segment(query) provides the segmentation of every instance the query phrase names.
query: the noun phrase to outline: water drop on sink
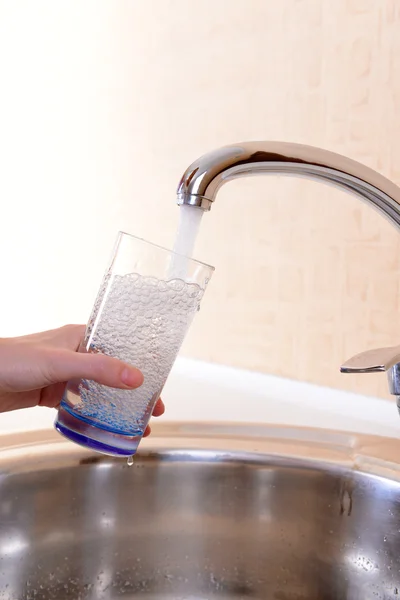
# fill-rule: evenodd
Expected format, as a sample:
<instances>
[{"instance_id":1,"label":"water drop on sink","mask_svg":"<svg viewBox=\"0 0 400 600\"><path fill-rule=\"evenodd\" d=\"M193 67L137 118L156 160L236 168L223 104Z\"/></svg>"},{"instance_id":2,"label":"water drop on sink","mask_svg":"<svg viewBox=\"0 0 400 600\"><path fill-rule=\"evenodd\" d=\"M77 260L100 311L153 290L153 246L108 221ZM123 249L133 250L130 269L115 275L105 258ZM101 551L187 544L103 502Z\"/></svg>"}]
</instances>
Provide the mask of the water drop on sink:
<instances>
[{"instance_id":1,"label":"water drop on sink","mask_svg":"<svg viewBox=\"0 0 400 600\"><path fill-rule=\"evenodd\" d=\"M133 456L129 456L127 460L127 463L129 467L133 465L134 460Z\"/></svg>"}]
</instances>

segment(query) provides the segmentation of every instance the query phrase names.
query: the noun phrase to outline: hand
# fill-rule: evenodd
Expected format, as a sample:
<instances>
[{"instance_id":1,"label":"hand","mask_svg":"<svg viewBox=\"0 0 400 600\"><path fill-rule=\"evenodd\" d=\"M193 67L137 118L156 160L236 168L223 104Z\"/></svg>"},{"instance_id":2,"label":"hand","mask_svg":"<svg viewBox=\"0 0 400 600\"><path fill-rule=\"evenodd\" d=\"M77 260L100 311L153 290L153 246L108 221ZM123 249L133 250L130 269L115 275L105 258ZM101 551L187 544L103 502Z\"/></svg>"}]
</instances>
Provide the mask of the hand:
<instances>
[{"instance_id":1,"label":"hand","mask_svg":"<svg viewBox=\"0 0 400 600\"><path fill-rule=\"evenodd\" d=\"M67 380L82 378L95 381L106 386L122 389L135 389L143 383L143 376L139 370L116 359L100 354L78 353L77 350L84 336L85 326L77 325L69 325L58 329L21 337L0 339L0 412L37 406L57 407L61 401ZM163 402L160 398L153 409L153 416L163 415L165 408ZM151 431L148 426L144 435L148 435Z\"/></svg>"}]
</instances>

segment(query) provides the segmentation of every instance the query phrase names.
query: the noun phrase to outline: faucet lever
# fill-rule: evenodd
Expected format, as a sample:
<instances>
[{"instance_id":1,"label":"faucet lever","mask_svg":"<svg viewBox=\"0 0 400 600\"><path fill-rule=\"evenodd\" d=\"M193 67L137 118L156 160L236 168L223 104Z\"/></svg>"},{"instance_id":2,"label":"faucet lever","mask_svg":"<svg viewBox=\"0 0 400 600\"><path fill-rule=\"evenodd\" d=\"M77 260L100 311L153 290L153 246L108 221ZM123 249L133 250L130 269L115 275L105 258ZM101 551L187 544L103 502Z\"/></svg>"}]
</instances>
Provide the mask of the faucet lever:
<instances>
[{"instance_id":1,"label":"faucet lever","mask_svg":"<svg viewBox=\"0 0 400 600\"><path fill-rule=\"evenodd\" d=\"M395 365L400 362L400 346L395 346L370 350L357 354L344 363L340 369L342 373L365 373L382 372L387 371Z\"/></svg>"},{"instance_id":2,"label":"faucet lever","mask_svg":"<svg viewBox=\"0 0 400 600\"><path fill-rule=\"evenodd\" d=\"M400 414L400 346L389 347L370 350L361 353L354 356L342 365L340 369L342 373L364 373L387 372L388 381L390 394L396 396L398 409Z\"/></svg>"}]
</instances>

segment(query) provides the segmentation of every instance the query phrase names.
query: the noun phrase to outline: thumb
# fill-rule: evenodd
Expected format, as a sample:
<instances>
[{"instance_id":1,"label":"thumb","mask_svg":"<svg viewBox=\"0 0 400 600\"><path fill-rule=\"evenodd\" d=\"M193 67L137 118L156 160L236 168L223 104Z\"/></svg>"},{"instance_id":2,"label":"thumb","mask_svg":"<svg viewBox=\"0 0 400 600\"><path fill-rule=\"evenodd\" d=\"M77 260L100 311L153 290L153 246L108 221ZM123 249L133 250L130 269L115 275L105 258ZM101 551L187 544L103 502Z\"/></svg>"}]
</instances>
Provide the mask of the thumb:
<instances>
[{"instance_id":1,"label":"thumb","mask_svg":"<svg viewBox=\"0 0 400 600\"><path fill-rule=\"evenodd\" d=\"M134 389L141 386L144 380L142 373L136 368L119 360L106 355L74 352L63 350L52 350L48 366L48 371L49 383L65 382L71 379L84 379L93 380L100 384L110 387L124 389Z\"/></svg>"}]
</instances>

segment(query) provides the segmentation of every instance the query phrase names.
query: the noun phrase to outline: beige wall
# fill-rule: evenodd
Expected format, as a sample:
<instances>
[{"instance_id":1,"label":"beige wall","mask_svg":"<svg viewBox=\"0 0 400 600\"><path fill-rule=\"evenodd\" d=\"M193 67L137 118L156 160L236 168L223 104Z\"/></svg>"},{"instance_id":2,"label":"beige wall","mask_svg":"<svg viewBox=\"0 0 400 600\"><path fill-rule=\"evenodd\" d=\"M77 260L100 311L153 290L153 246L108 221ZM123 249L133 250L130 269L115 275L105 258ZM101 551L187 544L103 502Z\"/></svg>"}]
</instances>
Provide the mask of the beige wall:
<instances>
[{"instance_id":1,"label":"beige wall","mask_svg":"<svg viewBox=\"0 0 400 600\"><path fill-rule=\"evenodd\" d=\"M0 139L2 218L0 222L0 248L4 278L0 329L4 336L86 318L116 231L121 228L171 246L178 216L173 193L182 171L197 155L229 142L257 139L280 139L318 145L356 158L400 183L400 3L396 0L148 0L44 2L0 1L0 71L3 92L0 101ZM187 355L372 394L386 395L384 376L348 377L338 375L339 363L354 352L380 345L400 343L400 237L380 216L354 198L315 183L288 179L266 178L235 182L223 189L211 214L204 219L195 255L216 265L216 274L184 350Z\"/></svg>"}]
</instances>

